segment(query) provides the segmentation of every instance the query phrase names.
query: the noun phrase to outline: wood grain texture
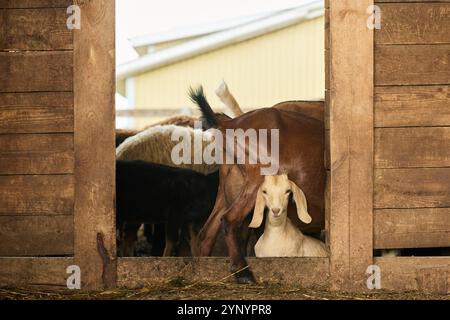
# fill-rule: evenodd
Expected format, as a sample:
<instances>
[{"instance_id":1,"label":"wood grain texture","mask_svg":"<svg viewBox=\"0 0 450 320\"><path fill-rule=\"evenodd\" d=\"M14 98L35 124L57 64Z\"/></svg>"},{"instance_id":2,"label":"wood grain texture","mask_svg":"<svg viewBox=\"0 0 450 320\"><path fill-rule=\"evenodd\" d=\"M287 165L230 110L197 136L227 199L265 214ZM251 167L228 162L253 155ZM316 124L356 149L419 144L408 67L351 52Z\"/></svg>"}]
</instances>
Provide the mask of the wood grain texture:
<instances>
[{"instance_id":1,"label":"wood grain texture","mask_svg":"<svg viewBox=\"0 0 450 320\"><path fill-rule=\"evenodd\" d=\"M0 216L0 256L6 257L9 256L52 256L73 255L73 243L74 239L73 228L73 216L68 215L66 216Z\"/></svg>"},{"instance_id":2,"label":"wood grain texture","mask_svg":"<svg viewBox=\"0 0 450 320\"><path fill-rule=\"evenodd\" d=\"M388 86L384 87L375 87L375 127L393 127L416 126L441 126L450 125L450 86Z\"/></svg>"},{"instance_id":3,"label":"wood grain texture","mask_svg":"<svg viewBox=\"0 0 450 320\"><path fill-rule=\"evenodd\" d=\"M66 50L73 49L73 43L72 32L67 27L66 23L69 16L66 12L66 8L47 9L16 9L0 10L0 30L2 30L2 35L0 38L0 49L5 51L12 50Z\"/></svg>"},{"instance_id":4,"label":"wood grain texture","mask_svg":"<svg viewBox=\"0 0 450 320\"><path fill-rule=\"evenodd\" d=\"M74 169L73 134L2 134L0 137L0 174L6 175L21 174L64 174L73 173Z\"/></svg>"},{"instance_id":5,"label":"wood grain texture","mask_svg":"<svg viewBox=\"0 0 450 320\"><path fill-rule=\"evenodd\" d=\"M375 35L375 44L427 44L450 43L450 13L450 3L392 3L390 4L381 4L380 7L382 14L382 26L380 30L376 30Z\"/></svg>"},{"instance_id":6,"label":"wood grain texture","mask_svg":"<svg viewBox=\"0 0 450 320\"><path fill-rule=\"evenodd\" d=\"M325 90L329 90L330 86L331 76L331 72L329 67L326 67L325 70ZM326 62L327 61L329 61L330 57L332 53L331 54L331 49L325 49L324 54Z\"/></svg>"},{"instance_id":7,"label":"wood grain texture","mask_svg":"<svg viewBox=\"0 0 450 320\"><path fill-rule=\"evenodd\" d=\"M380 249L403 248L421 248L444 247L450 247L450 208L430 208L428 209L394 209L376 210L374 214L374 249Z\"/></svg>"},{"instance_id":8,"label":"wood grain texture","mask_svg":"<svg viewBox=\"0 0 450 320\"><path fill-rule=\"evenodd\" d=\"M450 84L450 45L389 45L387 46L379 46L375 48L375 85L420 85L443 84Z\"/></svg>"},{"instance_id":9,"label":"wood grain texture","mask_svg":"<svg viewBox=\"0 0 450 320\"><path fill-rule=\"evenodd\" d=\"M73 265L73 258L66 257L54 258L4 258L0 258L0 287L14 287L39 286L57 288L59 287L66 288L66 283L68 274L66 272L67 267Z\"/></svg>"},{"instance_id":10,"label":"wood grain texture","mask_svg":"<svg viewBox=\"0 0 450 320\"><path fill-rule=\"evenodd\" d=\"M75 2L73 0L0 0L0 8L66 8Z\"/></svg>"},{"instance_id":11,"label":"wood grain texture","mask_svg":"<svg viewBox=\"0 0 450 320\"><path fill-rule=\"evenodd\" d=\"M0 133L72 133L74 128L73 109L73 93L69 92L51 92L45 93L38 92L34 93L0 93Z\"/></svg>"},{"instance_id":12,"label":"wood grain texture","mask_svg":"<svg viewBox=\"0 0 450 320\"><path fill-rule=\"evenodd\" d=\"M381 283L382 289L391 290L398 292L405 291L412 291L421 290L423 287L423 282L421 282L419 276L422 271L428 269L428 270L432 269L436 270L450 267L450 257L380 257L375 259L374 263L381 268L382 276ZM440 292L442 284L442 279L428 278L428 289L435 292Z\"/></svg>"},{"instance_id":13,"label":"wood grain texture","mask_svg":"<svg viewBox=\"0 0 450 320\"><path fill-rule=\"evenodd\" d=\"M415 168L411 169L375 169L374 208L419 208L450 207L450 168Z\"/></svg>"},{"instance_id":14,"label":"wood grain texture","mask_svg":"<svg viewBox=\"0 0 450 320\"><path fill-rule=\"evenodd\" d=\"M375 168L401 168L424 167L450 167L450 127L415 127L413 128L384 128L376 129L375 134Z\"/></svg>"},{"instance_id":15,"label":"wood grain texture","mask_svg":"<svg viewBox=\"0 0 450 320\"><path fill-rule=\"evenodd\" d=\"M115 205L115 123L114 119L115 99L115 1L107 0L84 2L81 6L84 29L74 31L74 63L75 67L74 78L75 132L75 179L76 183L75 216L75 262L83 269L82 289L101 289L107 287L114 287L117 273L114 258L116 254ZM96 77L90 77L93 73Z\"/></svg>"},{"instance_id":16,"label":"wood grain texture","mask_svg":"<svg viewBox=\"0 0 450 320\"><path fill-rule=\"evenodd\" d=\"M135 288L146 284L166 282L169 279L180 277L190 282L217 281L233 282L234 280L229 271L229 259L212 257L204 258L156 258L141 258L137 259L129 258L118 258L118 286L123 287ZM329 280L329 262L327 258L249 258L248 262L258 282L282 283L297 284L303 287L326 286ZM303 272L291 272L293 266L294 266Z\"/></svg>"},{"instance_id":17,"label":"wood grain texture","mask_svg":"<svg viewBox=\"0 0 450 320\"><path fill-rule=\"evenodd\" d=\"M330 110L329 106L330 96L330 92L327 88L325 91L325 105L324 114L325 130L330 130Z\"/></svg>"},{"instance_id":18,"label":"wood grain texture","mask_svg":"<svg viewBox=\"0 0 450 320\"><path fill-rule=\"evenodd\" d=\"M29 175L27 176L0 176L0 215L69 215L73 213L74 197L74 185L73 176L69 175L51 175L47 176L43 175L35 176Z\"/></svg>"},{"instance_id":19,"label":"wood grain texture","mask_svg":"<svg viewBox=\"0 0 450 320\"><path fill-rule=\"evenodd\" d=\"M331 174L330 170L327 170L326 184L325 191L324 199L325 211L325 242L327 246L328 250L329 253L330 251L330 229L331 213L330 208L331 196L330 192L331 180Z\"/></svg>"},{"instance_id":20,"label":"wood grain texture","mask_svg":"<svg viewBox=\"0 0 450 320\"><path fill-rule=\"evenodd\" d=\"M324 160L325 168L329 171L331 166L330 161L331 163L330 156L330 130L325 130L325 145Z\"/></svg>"},{"instance_id":21,"label":"wood grain texture","mask_svg":"<svg viewBox=\"0 0 450 320\"><path fill-rule=\"evenodd\" d=\"M372 263L372 228L373 165L373 31L367 28L367 8L374 3L368 0L358 1L343 0L329 2L330 40L329 70L330 74L329 86L330 138L331 179L330 184L330 272L332 289L364 290L366 278L365 272L368 265ZM353 53L350 60L348 52Z\"/></svg>"},{"instance_id":22,"label":"wood grain texture","mask_svg":"<svg viewBox=\"0 0 450 320\"><path fill-rule=\"evenodd\" d=\"M73 74L72 70L73 62L73 54L69 51L47 51L43 52L0 52L0 92L25 92L48 91L72 91L73 87Z\"/></svg>"},{"instance_id":23,"label":"wood grain texture","mask_svg":"<svg viewBox=\"0 0 450 320\"><path fill-rule=\"evenodd\" d=\"M429 267L419 269L417 273L417 278L418 286L420 291L426 293L431 293L450 294L450 265L442 267Z\"/></svg>"}]
</instances>

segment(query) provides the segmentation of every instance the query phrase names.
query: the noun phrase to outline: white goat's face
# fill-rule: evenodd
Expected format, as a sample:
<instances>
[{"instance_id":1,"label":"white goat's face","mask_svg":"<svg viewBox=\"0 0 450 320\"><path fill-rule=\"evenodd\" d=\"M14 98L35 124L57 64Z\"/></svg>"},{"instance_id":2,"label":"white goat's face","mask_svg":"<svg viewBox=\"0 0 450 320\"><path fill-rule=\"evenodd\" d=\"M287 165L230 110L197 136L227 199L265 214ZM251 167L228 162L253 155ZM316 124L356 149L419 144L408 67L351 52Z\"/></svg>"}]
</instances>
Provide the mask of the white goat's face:
<instances>
[{"instance_id":1,"label":"white goat's face","mask_svg":"<svg viewBox=\"0 0 450 320\"><path fill-rule=\"evenodd\" d=\"M304 223L309 224L312 220L312 219L307 210L307 203L305 194L295 183L289 180L286 174L282 175L272 176L266 176L264 181L259 188L256 196L255 207L252 220L249 226L251 228L259 228L262 223L265 209L267 207L269 211L269 220L278 224L287 220L283 219L287 216L287 208L291 193L296 204L298 218Z\"/></svg>"},{"instance_id":2,"label":"white goat's face","mask_svg":"<svg viewBox=\"0 0 450 320\"><path fill-rule=\"evenodd\" d=\"M291 193L292 193L291 184L286 174L282 175L272 176L265 176L265 180L261 186L261 191L265 202L265 206L269 209L269 215L273 216L274 218L278 218L285 214L286 214L289 200Z\"/></svg>"}]
</instances>

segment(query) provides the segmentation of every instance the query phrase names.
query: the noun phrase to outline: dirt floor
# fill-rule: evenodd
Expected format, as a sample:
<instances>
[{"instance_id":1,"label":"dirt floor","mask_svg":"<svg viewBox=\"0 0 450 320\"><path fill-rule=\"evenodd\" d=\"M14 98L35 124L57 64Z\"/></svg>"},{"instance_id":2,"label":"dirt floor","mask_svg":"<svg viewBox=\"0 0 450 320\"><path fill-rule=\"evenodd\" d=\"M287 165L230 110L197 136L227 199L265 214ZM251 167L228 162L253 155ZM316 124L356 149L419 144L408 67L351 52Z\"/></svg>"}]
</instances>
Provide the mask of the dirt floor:
<instances>
[{"instance_id":1,"label":"dirt floor","mask_svg":"<svg viewBox=\"0 0 450 320\"><path fill-rule=\"evenodd\" d=\"M413 292L395 293L380 291L368 294L355 294L332 292L321 289L308 289L292 286L288 287L280 285L272 284L247 285L245 286L227 283L219 284L207 284L201 283L187 284L180 280L174 280L169 283L154 285L138 289L119 289L94 293L90 293L64 290L60 291L46 289L0 289L0 300L33 300L37 299L54 300L85 300L89 299L100 300L221 300L381 300L450 300L450 295L422 294Z\"/></svg>"}]
</instances>

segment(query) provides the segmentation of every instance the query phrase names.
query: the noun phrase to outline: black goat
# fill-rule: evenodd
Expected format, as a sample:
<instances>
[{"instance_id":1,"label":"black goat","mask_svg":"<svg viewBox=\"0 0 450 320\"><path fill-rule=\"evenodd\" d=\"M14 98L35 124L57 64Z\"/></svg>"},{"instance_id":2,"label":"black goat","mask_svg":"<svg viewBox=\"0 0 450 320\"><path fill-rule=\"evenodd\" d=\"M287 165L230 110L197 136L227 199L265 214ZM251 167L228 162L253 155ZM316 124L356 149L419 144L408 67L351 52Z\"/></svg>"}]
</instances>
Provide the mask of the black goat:
<instances>
[{"instance_id":1,"label":"black goat","mask_svg":"<svg viewBox=\"0 0 450 320\"><path fill-rule=\"evenodd\" d=\"M185 227L189 229L191 251L195 251L198 230L202 227L212 210L216 199L219 181L219 173L215 172L207 175L187 169L175 168L142 161L128 161L116 160L116 215L117 225L121 234L121 255L130 255L137 236L137 231L140 225L144 223L153 224L164 223L166 227L166 243L163 256L170 256L178 237L180 228Z\"/></svg>"}]
</instances>

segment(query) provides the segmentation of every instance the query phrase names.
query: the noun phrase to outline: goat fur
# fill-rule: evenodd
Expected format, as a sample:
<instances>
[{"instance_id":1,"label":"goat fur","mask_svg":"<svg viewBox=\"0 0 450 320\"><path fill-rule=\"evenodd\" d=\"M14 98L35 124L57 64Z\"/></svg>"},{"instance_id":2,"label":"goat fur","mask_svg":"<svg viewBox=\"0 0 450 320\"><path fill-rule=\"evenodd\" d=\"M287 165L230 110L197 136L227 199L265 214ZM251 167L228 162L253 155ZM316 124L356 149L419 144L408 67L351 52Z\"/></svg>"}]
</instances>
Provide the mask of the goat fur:
<instances>
[{"instance_id":1,"label":"goat fur","mask_svg":"<svg viewBox=\"0 0 450 320\"><path fill-rule=\"evenodd\" d=\"M210 144L213 138L212 134L198 129L194 129L187 127L183 127L172 125L166 126L156 126L145 130L125 140L116 150L116 156L117 160L141 160L149 162L161 164L173 167L189 169L206 174L218 170L218 164L208 165L203 160L201 164L195 164L194 161L195 152L202 152L205 147ZM172 133L185 136L189 136L191 140L191 161L187 164L174 164L171 157L173 148L181 141L172 141ZM197 150L194 147L194 138L202 140L202 150Z\"/></svg>"}]
</instances>

